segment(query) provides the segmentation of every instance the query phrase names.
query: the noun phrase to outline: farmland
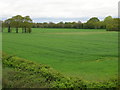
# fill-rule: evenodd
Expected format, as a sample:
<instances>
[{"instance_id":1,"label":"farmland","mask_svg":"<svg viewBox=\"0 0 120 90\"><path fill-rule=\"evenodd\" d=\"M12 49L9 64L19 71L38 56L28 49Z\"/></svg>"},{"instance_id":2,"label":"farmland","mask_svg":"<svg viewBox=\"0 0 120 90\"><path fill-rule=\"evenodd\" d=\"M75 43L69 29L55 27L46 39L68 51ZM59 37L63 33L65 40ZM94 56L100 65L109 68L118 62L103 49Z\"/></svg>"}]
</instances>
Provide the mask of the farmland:
<instances>
[{"instance_id":1,"label":"farmland","mask_svg":"<svg viewBox=\"0 0 120 90\"><path fill-rule=\"evenodd\" d=\"M39 63L45 64L50 66L60 72L67 76L79 77L80 78L87 80L102 80L109 79L117 76L117 69L118 43L118 33L113 31L109 32L103 29L76 29L66 29L40 28L34 28L31 34L27 33L13 33L7 33L7 31L3 31L3 52L13 55Z\"/></svg>"}]
</instances>

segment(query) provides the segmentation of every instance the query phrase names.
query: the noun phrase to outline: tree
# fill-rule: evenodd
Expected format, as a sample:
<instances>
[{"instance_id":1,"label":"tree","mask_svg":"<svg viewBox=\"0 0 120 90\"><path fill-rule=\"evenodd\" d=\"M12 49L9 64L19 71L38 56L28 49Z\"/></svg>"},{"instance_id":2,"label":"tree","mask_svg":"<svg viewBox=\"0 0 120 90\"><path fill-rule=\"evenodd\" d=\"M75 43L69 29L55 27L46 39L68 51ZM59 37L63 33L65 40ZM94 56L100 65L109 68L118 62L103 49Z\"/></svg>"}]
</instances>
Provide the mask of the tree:
<instances>
[{"instance_id":1,"label":"tree","mask_svg":"<svg viewBox=\"0 0 120 90\"><path fill-rule=\"evenodd\" d=\"M112 16L109 16L105 18L104 21L105 28L108 28L109 27L109 23L111 23L113 19Z\"/></svg>"},{"instance_id":2,"label":"tree","mask_svg":"<svg viewBox=\"0 0 120 90\"><path fill-rule=\"evenodd\" d=\"M78 21L78 22L74 24L74 28L81 29L83 28L83 25L81 21Z\"/></svg>"},{"instance_id":3,"label":"tree","mask_svg":"<svg viewBox=\"0 0 120 90\"><path fill-rule=\"evenodd\" d=\"M20 15L15 15L17 16L13 16L13 17L8 19L4 21L4 26L7 27L8 27L8 32L11 32L11 27L17 28L16 29L16 33L18 33L18 29L21 28L22 28L22 32L28 33L26 32L31 33L32 29L31 31L32 23L32 19L28 16L23 17Z\"/></svg>"},{"instance_id":4,"label":"tree","mask_svg":"<svg viewBox=\"0 0 120 90\"><path fill-rule=\"evenodd\" d=\"M120 19L118 18L113 18L110 16L109 16L105 18L104 21L105 26L107 31L119 31L119 23Z\"/></svg>"},{"instance_id":5,"label":"tree","mask_svg":"<svg viewBox=\"0 0 120 90\"><path fill-rule=\"evenodd\" d=\"M27 32L31 33L32 21L32 20L29 16L25 16L24 18L23 16L23 26L22 24L23 29L25 32L26 34ZM27 29L28 27L28 31Z\"/></svg>"},{"instance_id":6,"label":"tree","mask_svg":"<svg viewBox=\"0 0 120 90\"><path fill-rule=\"evenodd\" d=\"M111 22L107 23L106 30L109 31L120 31L119 25L120 19L120 18L114 18L111 20L109 21Z\"/></svg>"},{"instance_id":7,"label":"tree","mask_svg":"<svg viewBox=\"0 0 120 90\"><path fill-rule=\"evenodd\" d=\"M12 17L13 23L12 23L16 29L16 33L18 33L18 28L22 27L23 19L24 18L20 15L19 15Z\"/></svg>"},{"instance_id":8,"label":"tree","mask_svg":"<svg viewBox=\"0 0 120 90\"><path fill-rule=\"evenodd\" d=\"M8 33L12 32L11 31L11 27L13 22L13 20L14 19L10 18L6 20L5 21L4 23L6 24L4 25L8 27Z\"/></svg>"},{"instance_id":9,"label":"tree","mask_svg":"<svg viewBox=\"0 0 120 90\"><path fill-rule=\"evenodd\" d=\"M3 31L4 24L3 21L0 20L0 32L4 32Z\"/></svg>"},{"instance_id":10,"label":"tree","mask_svg":"<svg viewBox=\"0 0 120 90\"><path fill-rule=\"evenodd\" d=\"M64 23L63 22L59 22L58 24L57 22L57 28L64 28Z\"/></svg>"},{"instance_id":11,"label":"tree","mask_svg":"<svg viewBox=\"0 0 120 90\"><path fill-rule=\"evenodd\" d=\"M86 24L87 28L92 29L97 29L98 27L97 26L99 21L100 23L100 21L97 17L93 17L89 19Z\"/></svg>"},{"instance_id":12,"label":"tree","mask_svg":"<svg viewBox=\"0 0 120 90\"><path fill-rule=\"evenodd\" d=\"M111 21L113 19L112 16L109 16L104 19L104 23L106 23L106 24L110 22L108 21Z\"/></svg>"},{"instance_id":13,"label":"tree","mask_svg":"<svg viewBox=\"0 0 120 90\"><path fill-rule=\"evenodd\" d=\"M106 29L106 25L105 25L104 21L100 21L98 25L100 29Z\"/></svg>"}]
</instances>

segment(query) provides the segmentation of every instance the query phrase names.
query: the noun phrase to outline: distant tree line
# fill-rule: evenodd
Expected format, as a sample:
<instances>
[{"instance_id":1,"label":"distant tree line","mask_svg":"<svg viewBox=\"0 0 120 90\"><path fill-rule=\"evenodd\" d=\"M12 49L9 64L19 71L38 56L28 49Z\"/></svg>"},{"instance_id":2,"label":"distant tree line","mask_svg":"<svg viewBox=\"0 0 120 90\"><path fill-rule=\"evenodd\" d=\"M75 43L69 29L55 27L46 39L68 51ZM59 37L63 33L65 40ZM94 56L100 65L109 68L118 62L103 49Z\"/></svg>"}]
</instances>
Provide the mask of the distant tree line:
<instances>
[{"instance_id":1,"label":"distant tree line","mask_svg":"<svg viewBox=\"0 0 120 90\"><path fill-rule=\"evenodd\" d=\"M28 16L23 17L20 15L15 15L17 16L13 16L13 17L6 20L5 21L0 21L1 22L2 22L2 31L4 27L5 28L8 28L8 31L9 33L13 31L12 30L11 28L16 28L16 33L17 33L20 31L17 29L22 28L22 33L31 33L32 29L31 31L31 28L69 28L84 29L106 29L108 31L120 31L120 18L113 18L110 16L106 17L103 21L100 21L97 17L93 17L89 19L86 23L82 23L81 21L75 22L63 22L55 23L51 22L47 23L48 22L40 23L33 23L31 18Z\"/></svg>"},{"instance_id":2,"label":"distant tree line","mask_svg":"<svg viewBox=\"0 0 120 90\"><path fill-rule=\"evenodd\" d=\"M55 23L51 22L47 23L48 22L40 23L33 23L33 28L69 28L84 29L106 29L108 31L119 31L119 28L118 28L120 24L119 21L120 23L120 19L118 18L113 18L110 16L106 17L103 21L100 21L97 17L93 17L89 19L86 23L82 23L81 21L75 22L63 22Z\"/></svg>"},{"instance_id":3,"label":"distant tree line","mask_svg":"<svg viewBox=\"0 0 120 90\"><path fill-rule=\"evenodd\" d=\"M31 31L32 26L32 22L33 23L31 18L28 16L23 17L20 15L15 15L17 16L13 16L13 17L6 20L2 22L2 31L4 27L5 28L8 28L8 31L9 33L13 31L12 30L11 28L16 28L16 33L20 32L19 31L19 28L22 28L22 33L31 33L32 29Z\"/></svg>"}]
</instances>

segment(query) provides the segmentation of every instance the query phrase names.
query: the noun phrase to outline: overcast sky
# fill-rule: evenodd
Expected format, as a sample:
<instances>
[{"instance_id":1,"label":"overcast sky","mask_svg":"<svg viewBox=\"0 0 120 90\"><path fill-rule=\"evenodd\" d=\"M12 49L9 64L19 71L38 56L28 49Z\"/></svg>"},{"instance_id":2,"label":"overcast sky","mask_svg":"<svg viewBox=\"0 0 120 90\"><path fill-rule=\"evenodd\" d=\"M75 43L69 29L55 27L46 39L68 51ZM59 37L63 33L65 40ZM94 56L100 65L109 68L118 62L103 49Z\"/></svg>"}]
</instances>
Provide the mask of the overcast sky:
<instances>
[{"instance_id":1,"label":"overcast sky","mask_svg":"<svg viewBox=\"0 0 120 90\"><path fill-rule=\"evenodd\" d=\"M88 18L93 17L99 17L101 19L105 17L110 15L114 17L117 17L118 15L118 1L120 0L0 0L0 12L1 10L0 17L3 19L11 17L17 15L22 15L24 16L29 15L34 21L39 22L40 22L40 20L44 22L45 21L64 20L69 21L70 19L74 21L80 19L82 20L80 21L86 21Z\"/></svg>"}]
</instances>

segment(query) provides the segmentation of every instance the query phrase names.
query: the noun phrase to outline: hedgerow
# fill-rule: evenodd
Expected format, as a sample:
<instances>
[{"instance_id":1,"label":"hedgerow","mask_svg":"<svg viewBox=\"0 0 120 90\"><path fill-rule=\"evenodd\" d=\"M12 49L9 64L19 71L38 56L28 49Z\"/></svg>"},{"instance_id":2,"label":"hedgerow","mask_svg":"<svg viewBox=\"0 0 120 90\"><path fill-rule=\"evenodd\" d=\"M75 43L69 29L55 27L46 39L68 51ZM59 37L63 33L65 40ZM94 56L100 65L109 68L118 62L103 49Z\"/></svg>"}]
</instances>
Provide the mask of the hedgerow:
<instances>
[{"instance_id":1,"label":"hedgerow","mask_svg":"<svg viewBox=\"0 0 120 90\"><path fill-rule=\"evenodd\" d=\"M113 89L117 88L118 81L117 79L113 79L106 81L99 82L95 82L85 81L78 78L68 77L63 75L55 70L49 66L42 64L38 64L31 61L16 57L16 56L11 55L3 54L3 59L2 57L3 63L3 88L113 88Z\"/></svg>"}]
</instances>

